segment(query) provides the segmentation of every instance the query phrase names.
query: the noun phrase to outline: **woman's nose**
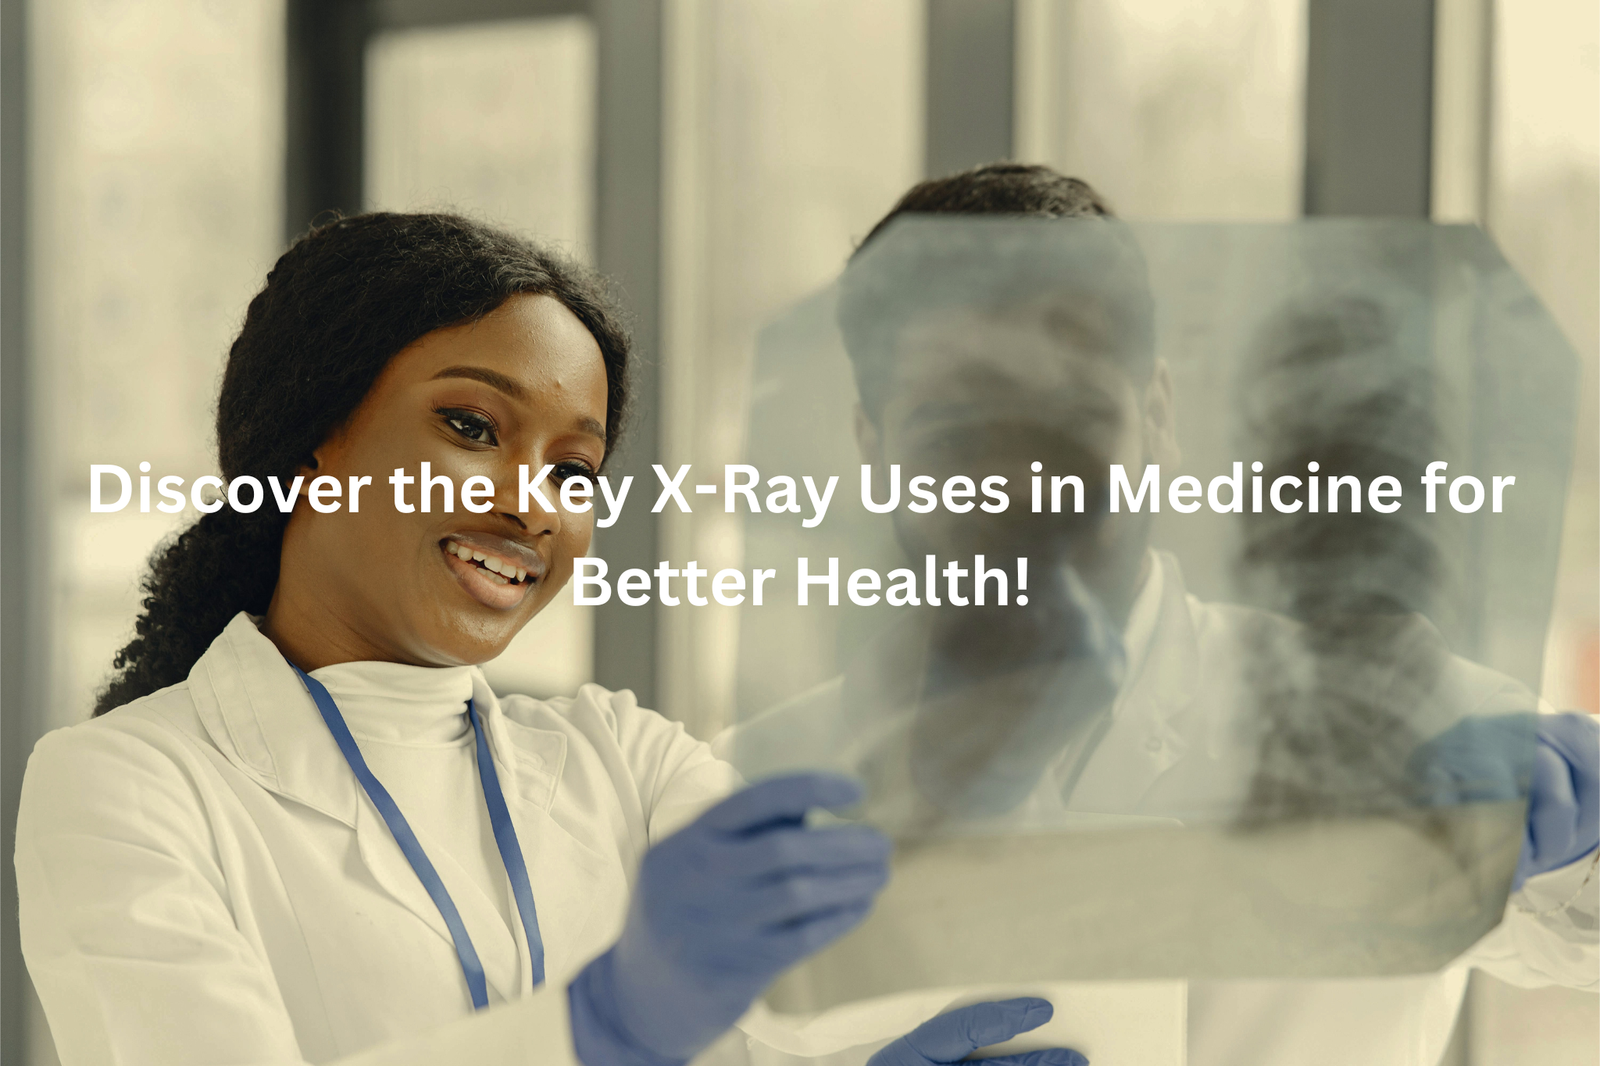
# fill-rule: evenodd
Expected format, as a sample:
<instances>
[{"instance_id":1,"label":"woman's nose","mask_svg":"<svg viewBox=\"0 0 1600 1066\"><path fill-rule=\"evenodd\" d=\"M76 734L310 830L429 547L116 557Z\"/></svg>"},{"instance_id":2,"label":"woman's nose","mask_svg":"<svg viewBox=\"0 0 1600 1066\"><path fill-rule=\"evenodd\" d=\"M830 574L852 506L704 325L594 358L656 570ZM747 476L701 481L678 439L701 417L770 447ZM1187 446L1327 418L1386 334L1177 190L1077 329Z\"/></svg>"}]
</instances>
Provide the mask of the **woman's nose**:
<instances>
[{"instance_id":1,"label":"woman's nose","mask_svg":"<svg viewBox=\"0 0 1600 1066\"><path fill-rule=\"evenodd\" d=\"M516 520L524 529L536 534L557 534L562 530L563 518L559 501L559 487L547 476L534 481L535 476L542 472L543 465L529 465L516 470L500 484L504 486L497 501L503 511Z\"/></svg>"}]
</instances>

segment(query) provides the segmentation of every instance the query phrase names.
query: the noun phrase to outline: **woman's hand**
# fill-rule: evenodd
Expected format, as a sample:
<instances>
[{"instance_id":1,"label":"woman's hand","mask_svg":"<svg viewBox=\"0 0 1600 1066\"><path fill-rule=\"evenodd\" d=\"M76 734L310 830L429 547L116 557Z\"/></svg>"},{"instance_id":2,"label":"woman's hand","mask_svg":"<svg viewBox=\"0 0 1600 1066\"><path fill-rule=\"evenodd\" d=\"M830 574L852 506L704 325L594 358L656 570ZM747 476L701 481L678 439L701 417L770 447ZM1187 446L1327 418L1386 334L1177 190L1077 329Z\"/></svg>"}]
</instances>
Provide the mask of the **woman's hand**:
<instances>
[{"instance_id":1,"label":"woman's hand","mask_svg":"<svg viewBox=\"0 0 1600 1066\"><path fill-rule=\"evenodd\" d=\"M940 1066L963 1061L978 1048L999 1043L1044 1024L1053 1016L1053 1008L1048 1001L1036 998L1017 998L1008 1000L970 1005L938 1016L878 1051L868 1062L868 1066ZM1055 1048L979 1060L992 1066L1087 1066L1088 1060L1076 1051Z\"/></svg>"},{"instance_id":2,"label":"woman's hand","mask_svg":"<svg viewBox=\"0 0 1600 1066\"><path fill-rule=\"evenodd\" d=\"M727 799L645 854L623 934L612 948L589 965L570 986L574 1042L579 1058L589 1066L661 1066L686 1062L729 1028L780 973L857 925L888 878L889 840L866 826L805 827L805 813L814 808L844 808L860 800L860 788L851 779L827 774L803 774L764 781Z\"/></svg>"}]
</instances>

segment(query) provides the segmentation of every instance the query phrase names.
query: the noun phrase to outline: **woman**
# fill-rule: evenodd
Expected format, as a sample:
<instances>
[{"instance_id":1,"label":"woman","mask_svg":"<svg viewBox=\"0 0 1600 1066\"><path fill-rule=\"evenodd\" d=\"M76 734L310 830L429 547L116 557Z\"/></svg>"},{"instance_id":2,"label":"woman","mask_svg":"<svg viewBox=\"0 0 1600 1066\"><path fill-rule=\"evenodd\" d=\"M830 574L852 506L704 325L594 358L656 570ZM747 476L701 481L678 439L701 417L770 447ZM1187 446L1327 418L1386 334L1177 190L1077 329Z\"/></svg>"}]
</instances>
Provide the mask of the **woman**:
<instances>
[{"instance_id":1,"label":"woman","mask_svg":"<svg viewBox=\"0 0 1600 1066\"><path fill-rule=\"evenodd\" d=\"M497 699L479 672L558 591L589 544L593 513L518 507L519 467L551 468L553 481L596 474L616 445L628 396L628 341L597 281L521 241L454 216L373 214L332 222L294 243L267 277L229 354L217 415L223 477L336 478L341 506L208 513L155 557L141 617L91 722L44 737L30 760L16 835L22 945L64 1065L320 1062L685 1063L729 1027L780 971L857 924L886 878L887 842L867 827L805 828L807 810L853 803L855 785L819 774L765 782L701 811L739 786L735 773L679 727L594 684L566 700ZM1045 1021L1049 1005L1026 999L951 1012L879 1052L883 1063L952 1061ZM495 486L488 510L451 509L450 492L479 475ZM422 495L386 475L424 467L451 484ZM1027 1057L1030 1062L1082 1062L1059 1050Z\"/></svg>"}]
</instances>

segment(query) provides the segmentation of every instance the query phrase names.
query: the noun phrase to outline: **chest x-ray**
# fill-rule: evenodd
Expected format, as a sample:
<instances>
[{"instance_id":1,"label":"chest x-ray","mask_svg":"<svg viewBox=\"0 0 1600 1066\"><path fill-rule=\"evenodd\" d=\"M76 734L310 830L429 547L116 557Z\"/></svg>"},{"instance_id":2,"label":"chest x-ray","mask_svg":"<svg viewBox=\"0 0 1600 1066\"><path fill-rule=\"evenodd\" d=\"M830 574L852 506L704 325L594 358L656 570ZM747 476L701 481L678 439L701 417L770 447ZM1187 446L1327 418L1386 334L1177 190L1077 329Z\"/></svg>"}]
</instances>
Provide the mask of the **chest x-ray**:
<instances>
[{"instance_id":1,"label":"chest x-ray","mask_svg":"<svg viewBox=\"0 0 1600 1066\"><path fill-rule=\"evenodd\" d=\"M784 980L768 998L777 1010L811 1011L907 989L1002 982L1127 978L1340 977L1433 971L1456 957L1499 921L1521 844L1539 678L1571 439L1576 361L1551 319L1478 229L1393 221L1316 221L1279 225L1130 225L1102 220L906 218L863 248L835 284L771 324L759 338L746 461L766 474L841 478L831 510L815 529L770 508L745 517L745 564L837 574L832 583L771 582L764 605L741 608L739 722L720 743L749 778L822 767L860 776L869 796L855 813L896 838L895 877L870 920Z\"/></svg>"}]
</instances>

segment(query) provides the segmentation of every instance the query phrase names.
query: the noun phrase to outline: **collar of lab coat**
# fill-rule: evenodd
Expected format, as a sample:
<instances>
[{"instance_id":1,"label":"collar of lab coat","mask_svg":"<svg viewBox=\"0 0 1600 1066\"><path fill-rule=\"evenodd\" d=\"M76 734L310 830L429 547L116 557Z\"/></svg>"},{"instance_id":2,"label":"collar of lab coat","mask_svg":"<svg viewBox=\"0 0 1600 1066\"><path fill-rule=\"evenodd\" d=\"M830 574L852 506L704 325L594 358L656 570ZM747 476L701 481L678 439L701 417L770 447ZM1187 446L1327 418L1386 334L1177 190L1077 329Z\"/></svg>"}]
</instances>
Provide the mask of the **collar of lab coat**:
<instances>
[{"instance_id":1,"label":"collar of lab coat","mask_svg":"<svg viewBox=\"0 0 1600 1066\"><path fill-rule=\"evenodd\" d=\"M1191 701L1200 667L1199 635L1178 561L1169 552L1153 550L1152 581L1160 583L1154 590L1157 601L1148 634L1139 634L1138 652L1129 665L1129 675L1113 713L1124 714L1130 706L1137 706L1161 728ZM1135 614L1142 604L1135 604Z\"/></svg>"},{"instance_id":2,"label":"collar of lab coat","mask_svg":"<svg viewBox=\"0 0 1600 1066\"><path fill-rule=\"evenodd\" d=\"M1153 551L1153 568L1145 592L1157 597L1148 634L1128 634L1135 649L1124 685L1111 710L1111 720L1079 777L1066 783L1071 793L1059 797L1073 809L1122 813L1134 811L1157 779L1188 753L1192 739L1177 725L1180 714L1195 698L1200 669L1200 624L1176 559L1167 552ZM1134 616L1146 605L1136 601Z\"/></svg>"},{"instance_id":3,"label":"collar of lab coat","mask_svg":"<svg viewBox=\"0 0 1600 1066\"><path fill-rule=\"evenodd\" d=\"M260 633L255 619L241 611L190 671L189 687L202 724L221 755L266 789L334 818L356 831L359 853L377 881L447 941L452 940L443 919L372 804L366 800L306 688L273 643ZM474 669L473 698L486 727L492 755L533 883L542 932L548 923L561 925L545 935L547 977L552 980L572 966L565 947L586 924L594 905L581 887L604 867L604 858L549 816L566 755L568 738L560 732L535 728L507 719L481 671ZM532 990L530 957L520 922L512 922L514 943L502 937L473 937L490 983L507 1000L515 998L519 971L524 992ZM469 930L504 929L498 907L480 891L456 893L455 901ZM437 866L456 866L446 849L423 838L424 849Z\"/></svg>"},{"instance_id":4,"label":"collar of lab coat","mask_svg":"<svg viewBox=\"0 0 1600 1066\"><path fill-rule=\"evenodd\" d=\"M250 615L240 611L191 670L189 684L200 718L220 752L264 787L357 828L361 791L306 688L273 643L263 635ZM558 733L530 728L508 721L481 671L474 669L473 699L485 724L503 789L539 810L549 810L565 754L565 737Z\"/></svg>"}]
</instances>

